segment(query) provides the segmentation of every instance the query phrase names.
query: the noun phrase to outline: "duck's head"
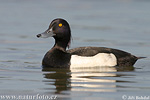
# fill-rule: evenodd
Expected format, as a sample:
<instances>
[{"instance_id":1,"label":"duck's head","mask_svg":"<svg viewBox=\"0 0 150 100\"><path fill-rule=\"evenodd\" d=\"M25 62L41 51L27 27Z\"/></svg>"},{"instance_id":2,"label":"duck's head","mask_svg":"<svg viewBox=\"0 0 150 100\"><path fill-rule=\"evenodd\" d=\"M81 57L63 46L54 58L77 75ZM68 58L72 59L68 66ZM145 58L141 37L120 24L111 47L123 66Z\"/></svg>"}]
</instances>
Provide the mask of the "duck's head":
<instances>
[{"instance_id":1,"label":"duck's head","mask_svg":"<svg viewBox=\"0 0 150 100\"><path fill-rule=\"evenodd\" d=\"M49 27L46 31L42 33L37 35L38 38L43 38L54 37L55 41L55 43L54 47L57 46L61 47L65 49L66 49L67 46L69 46L71 38L71 32L70 27L67 21L63 19L57 18L59 19L54 19L49 26Z\"/></svg>"}]
</instances>

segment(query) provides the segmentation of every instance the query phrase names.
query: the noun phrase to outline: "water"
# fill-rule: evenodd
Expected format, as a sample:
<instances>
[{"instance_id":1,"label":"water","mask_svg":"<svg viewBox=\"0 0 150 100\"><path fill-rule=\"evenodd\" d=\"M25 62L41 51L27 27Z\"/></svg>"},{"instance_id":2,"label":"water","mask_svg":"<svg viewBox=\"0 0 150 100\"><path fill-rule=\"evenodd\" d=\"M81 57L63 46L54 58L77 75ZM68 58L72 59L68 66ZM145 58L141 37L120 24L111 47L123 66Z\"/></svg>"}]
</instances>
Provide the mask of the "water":
<instances>
[{"instance_id":1,"label":"water","mask_svg":"<svg viewBox=\"0 0 150 100\"><path fill-rule=\"evenodd\" d=\"M120 0L112 0L114 1L106 0L90 1L84 0L80 1L66 0L63 2L59 0L52 1L48 0L35 0L37 1L29 0L24 1L22 0L0 0L0 70L0 95L31 95L35 96L40 95L57 96L57 99L74 100L120 100L133 98L135 100L139 96L150 96L150 79L149 75L150 71L150 57L150 27L149 29L150 23L150 0L128 0L124 1ZM104 67L99 67L83 69L84 68L74 69L43 69L43 72L40 64L45 53L54 45L54 39L40 39L36 38L36 35L46 30L50 22L54 19L59 17L64 18L69 22L71 26L73 39L71 47L72 48L84 46L102 46L120 49L130 52L135 55L140 56L146 56L147 58L138 61L133 68Z\"/></svg>"}]
</instances>

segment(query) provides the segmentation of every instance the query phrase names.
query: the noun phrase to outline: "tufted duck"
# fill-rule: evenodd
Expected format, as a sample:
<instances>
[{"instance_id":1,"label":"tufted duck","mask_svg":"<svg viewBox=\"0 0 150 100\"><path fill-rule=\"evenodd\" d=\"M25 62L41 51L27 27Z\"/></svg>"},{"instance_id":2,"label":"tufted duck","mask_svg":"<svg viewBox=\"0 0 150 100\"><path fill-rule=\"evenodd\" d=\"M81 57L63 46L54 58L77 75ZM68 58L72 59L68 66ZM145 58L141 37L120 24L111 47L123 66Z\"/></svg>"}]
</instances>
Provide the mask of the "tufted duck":
<instances>
[{"instance_id":1,"label":"tufted duck","mask_svg":"<svg viewBox=\"0 0 150 100\"><path fill-rule=\"evenodd\" d=\"M52 37L55 39L55 43L54 45L45 55L42 62L43 67L58 68L71 67L69 68L79 67L83 67L102 66L133 66L138 59L142 58L144 57L137 57L128 53L127 52L115 49L103 47L81 47L68 50L65 49L69 46L71 38L71 32L70 27L67 21L59 18L60 19L54 19L51 23L49 27L46 31L42 33L37 35L38 38L43 38Z\"/></svg>"}]
</instances>

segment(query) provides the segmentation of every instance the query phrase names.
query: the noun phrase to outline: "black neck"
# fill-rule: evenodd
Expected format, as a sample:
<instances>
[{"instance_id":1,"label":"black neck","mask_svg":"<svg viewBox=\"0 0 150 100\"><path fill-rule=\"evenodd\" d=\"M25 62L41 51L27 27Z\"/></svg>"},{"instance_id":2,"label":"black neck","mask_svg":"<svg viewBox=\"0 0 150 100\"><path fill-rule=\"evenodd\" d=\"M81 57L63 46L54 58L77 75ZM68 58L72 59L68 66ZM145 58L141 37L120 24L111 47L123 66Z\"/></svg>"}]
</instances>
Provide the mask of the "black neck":
<instances>
[{"instance_id":1,"label":"black neck","mask_svg":"<svg viewBox=\"0 0 150 100\"><path fill-rule=\"evenodd\" d=\"M54 48L56 48L60 49L64 51L66 51L66 49L68 45L69 42L64 40L59 40L55 39L55 43Z\"/></svg>"}]
</instances>

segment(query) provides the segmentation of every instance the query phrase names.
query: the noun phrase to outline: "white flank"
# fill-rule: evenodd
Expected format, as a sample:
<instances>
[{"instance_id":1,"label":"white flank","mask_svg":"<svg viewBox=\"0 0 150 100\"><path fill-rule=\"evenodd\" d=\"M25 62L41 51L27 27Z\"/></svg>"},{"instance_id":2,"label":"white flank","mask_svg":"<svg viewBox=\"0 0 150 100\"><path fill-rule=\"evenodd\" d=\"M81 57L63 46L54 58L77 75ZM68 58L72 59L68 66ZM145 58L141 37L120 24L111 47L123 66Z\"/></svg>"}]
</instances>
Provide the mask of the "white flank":
<instances>
[{"instance_id":1,"label":"white flank","mask_svg":"<svg viewBox=\"0 0 150 100\"><path fill-rule=\"evenodd\" d=\"M111 54L105 53L100 53L96 55L91 57L80 56L76 55L72 55L71 58L71 64L70 68L74 68L81 67L79 68L84 67L88 67L103 66L116 66L117 64L117 59L114 54L110 53Z\"/></svg>"}]
</instances>

